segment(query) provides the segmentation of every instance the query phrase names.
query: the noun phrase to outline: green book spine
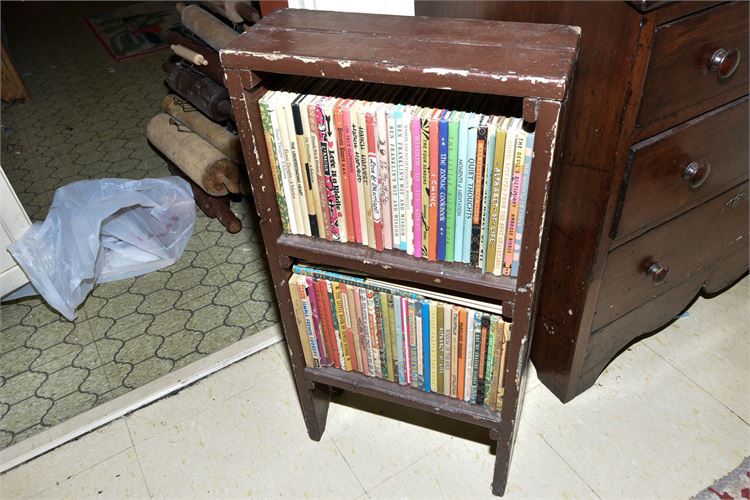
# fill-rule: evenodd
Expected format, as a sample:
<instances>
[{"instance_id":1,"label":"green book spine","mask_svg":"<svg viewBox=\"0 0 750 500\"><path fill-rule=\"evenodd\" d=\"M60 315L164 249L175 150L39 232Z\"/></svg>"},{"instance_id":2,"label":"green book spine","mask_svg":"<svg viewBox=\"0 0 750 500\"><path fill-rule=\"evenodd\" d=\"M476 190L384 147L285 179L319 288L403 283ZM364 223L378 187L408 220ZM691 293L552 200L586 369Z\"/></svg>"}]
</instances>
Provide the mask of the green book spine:
<instances>
[{"instance_id":1,"label":"green book spine","mask_svg":"<svg viewBox=\"0 0 750 500\"><path fill-rule=\"evenodd\" d=\"M288 213L284 191L281 182L282 177L281 168L275 153L276 147L273 136L273 131L267 103L264 97L259 100L262 122L267 149L278 206L283 229L284 232L291 233L290 229Z\"/></svg>"},{"instance_id":2,"label":"green book spine","mask_svg":"<svg viewBox=\"0 0 750 500\"><path fill-rule=\"evenodd\" d=\"M487 359L485 366L485 375L484 380L485 396L483 400L483 405L489 408L490 406L492 381L494 364L495 344L497 336L498 323L498 319L496 316L492 316L490 320L490 325L488 338Z\"/></svg>"},{"instance_id":3,"label":"green book spine","mask_svg":"<svg viewBox=\"0 0 750 500\"><path fill-rule=\"evenodd\" d=\"M495 270L495 261L498 239L498 225L502 187L504 157L506 138L506 130L498 129L496 134L494 160L494 164L491 187L490 210L487 228L487 248L485 254L486 272L491 273Z\"/></svg>"},{"instance_id":4,"label":"green book spine","mask_svg":"<svg viewBox=\"0 0 750 500\"><path fill-rule=\"evenodd\" d=\"M390 342L391 364L391 371L392 381L398 382L398 345L395 322L396 318L394 312L394 296L388 293L387 298L388 316L389 328L391 333Z\"/></svg>"},{"instance_id":5,"label":"green book spine","mask_svg":"<svg viewBox=\"0 0 750 500\"><path fill-rule=\"evenodd\" d=\"M376 292L373 299L374 303L375 318L376 330L378 338L380 362L380 378L388 378L387 347L385 340L386 336L384 331L383 312L381 297L381 293Z\"/></svg>"},{"instance_id":6,"label":"green book spine","mask_svg":"<svg viewBox=\"0 0 750 500\"><path fill-rule=\"evenodd\" d=\"M395 341L392 337L393 336L392 323L393 325L392 313L388 306L388 300L389 294L380 291L380 300L384 338L385 364L386 370L385 377L390 381L394 381L393 362L393 345Z\"/></svg>"},{"instance_id":7,"label":"green book spine","mask_svg":"<svg viewBox=\"0 0 750 500\"><path fill-rule=\"evenodd\" d=\"M446 261L453 262L454 258L454 253L456 222L456 201L457 179L458 151L459 125L458 114L453 114L449 122L448 155L448 177L447 188L448 192L447 201L446 242Z\"/></svg>"}]
</instances>

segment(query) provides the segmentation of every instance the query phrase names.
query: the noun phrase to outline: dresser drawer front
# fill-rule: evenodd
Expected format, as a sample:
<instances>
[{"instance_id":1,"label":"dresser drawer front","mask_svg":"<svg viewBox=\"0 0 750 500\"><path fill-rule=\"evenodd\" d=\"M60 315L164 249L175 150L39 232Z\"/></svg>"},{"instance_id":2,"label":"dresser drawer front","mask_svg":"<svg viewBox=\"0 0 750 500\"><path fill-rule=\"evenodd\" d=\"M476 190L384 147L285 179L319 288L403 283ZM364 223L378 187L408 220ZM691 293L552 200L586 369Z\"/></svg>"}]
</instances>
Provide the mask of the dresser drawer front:
<instances>
[{"instance_id":1,"label":"dresser drawer front","mask_svg":"<svg viewBox=\"0 0 750 500\"><path fill-rule=\"evenodd\" d=\"M669 290L689 280L707 282L707 288L715 292L718 285L712 281L714 275L739 277L748 267L748 183L744 182L680 216L612 250L608 256L602 280L597 308L593 321L592 330L596 330Z\"/></svg>"},{"instance_id":2,"label":"dresser drawer front","mask_svg":"<svg viewBox=\"0 0 750 500\"><path fill-rule=\"evenodd\" d=\"M748 138L750 116L747 96L636 145L631 150L631 159L617 232L618 239L663 220L746 179L750 162L748 151L750 146Z\"/></svg>"},{"instance_id":3,"label":"dresser drawer front","mask_svg":"<svg viewBox=\"0 0 750 500\"><path fill-rule=\"evenodd\" d=\"M639 138L647 137L739 97L747 93L748 69L748 17L750 10L747 1L715 7L657 28L654 39L637 125L640 130ZM716 52L723 49L729 52L716 72L710 69L710 60L716 55L716 62L721 61L721 55ZM723 78L718 73L727 74L731 69L730 65L737 57L736 49L739 53L739 64L730 76Z\"/></svg>"}]
</instances>

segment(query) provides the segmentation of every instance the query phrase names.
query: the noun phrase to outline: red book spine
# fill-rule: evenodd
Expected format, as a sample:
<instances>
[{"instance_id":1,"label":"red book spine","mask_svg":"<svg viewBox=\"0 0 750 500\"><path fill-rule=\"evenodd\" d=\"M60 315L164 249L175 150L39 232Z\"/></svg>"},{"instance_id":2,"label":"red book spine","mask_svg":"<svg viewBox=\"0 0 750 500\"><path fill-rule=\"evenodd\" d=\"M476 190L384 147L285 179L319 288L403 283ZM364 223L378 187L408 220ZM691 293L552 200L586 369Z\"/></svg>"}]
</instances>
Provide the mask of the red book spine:
<instances>
[{"instance_id":1,"label":"red book spine","mask_svg":"<svg viewBox=\"0 0 750 500\"><path fill-rule=\"evenodd\" d=\"M377 158L377 148L376 131L374 115L370 107L366 114L366 121L368 152L368 160L369 164L372 205L372 210L376 250L380 251L384 251L383 230L383 224L381 198L379 186L379 166Z\"/></svg>"},{"instance_id":2,"label":"red book spine","mask_svg":"<svg viewBox=\"0 0 750 500\"><path fill-rule=\"evenodd\" d=\"M351 205L352 221L354 232L356 243L362 243L362 230L359 216L360 210L359 204L356 173L355 168L354 149L350 111L351 105L355 102L349 99L342 107L342 116L344 128L344 144L346 159L347 174L349 185L349 192Z\"/></svg>"},{"instance_id":3,"label":"red book spine","mask_svg":"<svg viewBox=\"0 0 750 500\"><path fill-rule=\"evenodd\" d=\"M345 103L344 99L338 99L333 108L334 124L337 137L338 155L341 174L342 177L340 183L345 214L345 222L347 230L347 235L351 235L355 234L352 212L352 210L349 175L348 160L345 145L345 129L343 117L342 108Z\"/></svg>"},{"instance_id":4,"label":"red book spine","mask_svg":"<svg viewBox=\"0 0 750 500\"><path fill-rule=\"evenodd\" d=\"M337 368L341 368L335 333L333 325L331 312L332 304L330 303L325 280L317 280L315 284L316 286L316 293L320 300L319 302L322 315L323 323L325 330L327 350L330 354L329 363Z\"/></svg>"}]
</instances>

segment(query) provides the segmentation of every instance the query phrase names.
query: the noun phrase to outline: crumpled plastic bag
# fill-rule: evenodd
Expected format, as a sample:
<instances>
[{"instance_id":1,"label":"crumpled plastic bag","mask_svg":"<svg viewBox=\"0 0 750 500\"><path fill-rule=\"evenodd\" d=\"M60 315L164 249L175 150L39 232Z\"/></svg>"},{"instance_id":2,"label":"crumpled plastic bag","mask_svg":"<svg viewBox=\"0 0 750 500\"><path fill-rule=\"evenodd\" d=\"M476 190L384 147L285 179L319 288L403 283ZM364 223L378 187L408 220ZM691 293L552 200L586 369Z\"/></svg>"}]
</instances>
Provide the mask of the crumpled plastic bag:
<instances>
[{"instance_id":1,"label":"crumpled plastic bag","mask_svg":"<svg viewBox=\"0 0 750 500\"><path fill-rule=\"evenodd\" d=\"M194 198L190 185L178 176L158 179L129 180L125 179L100 179L75 182L60 188L56 191L47 217L43 223L34 223L17 242L8 246L9 251L32 282L3 300L39 293L50 306L72 321L76 318L75 309L80 305L96 284L137 276L163 268L176 262L182 254L193 232L196 218Z\"/></svg>"}]
</instances>

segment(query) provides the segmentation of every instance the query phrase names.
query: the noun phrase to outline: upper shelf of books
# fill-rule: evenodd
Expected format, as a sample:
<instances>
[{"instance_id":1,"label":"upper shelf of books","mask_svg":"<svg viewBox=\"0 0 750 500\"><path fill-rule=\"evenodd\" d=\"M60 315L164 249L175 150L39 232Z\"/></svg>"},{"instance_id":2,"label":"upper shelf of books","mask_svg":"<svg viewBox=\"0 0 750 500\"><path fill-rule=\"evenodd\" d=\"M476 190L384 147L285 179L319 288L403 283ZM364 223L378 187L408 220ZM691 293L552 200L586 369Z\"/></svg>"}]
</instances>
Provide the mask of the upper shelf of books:
<instances>
[{"instance_id":1,"label":"upper shelf of books","mask_svg":"<svg viewBox=\"0 0 750 500\"><path fill-rule=\"evenodd\" d=\"M285 73L306 76L332 78L516 96L536 97L559 100L564 97L575 58L580 31L577 27L547 24L511 23L464 19L450 19L313 11L298 9L286 9L271 13L220 53L224 68L251 69L258 72Z\"/></svg>"}]
</instances>

